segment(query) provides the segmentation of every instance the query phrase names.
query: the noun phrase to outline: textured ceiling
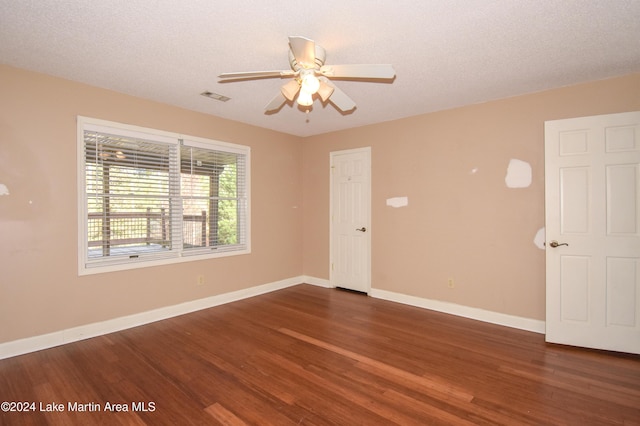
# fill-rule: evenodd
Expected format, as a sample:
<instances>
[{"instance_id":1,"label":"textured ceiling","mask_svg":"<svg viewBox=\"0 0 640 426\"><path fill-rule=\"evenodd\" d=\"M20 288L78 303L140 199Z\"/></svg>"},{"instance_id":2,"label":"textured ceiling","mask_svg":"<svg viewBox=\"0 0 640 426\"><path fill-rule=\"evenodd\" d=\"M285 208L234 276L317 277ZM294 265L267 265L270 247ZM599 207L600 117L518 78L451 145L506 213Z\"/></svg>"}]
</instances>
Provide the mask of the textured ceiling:
<instances>
[{"instance_id":1,"label":"textured ceiling","mask_svg":"<svg viewBox=\"0 0 640 426\"><path fill-rule=\"evenodd\" d=\"M558 87L632 73L640 71L640 0L324 0L319 2L238 0L126 0L0 0L0 62L270 129L301 136L307 136ZM393 83L337 81L337 85L357 103L357 109L345 115L317 100L307 115L294 104L287 104L276 114L265 114L264 107L287 80L278 78L219 83L217 75L223 72L288 69L288 39L291 34L313 39L327 50L326 64L391 63L397 72ZM204 90L219 93L232 98L226 104L200 96Z\"/></svg>"}]
</instances>

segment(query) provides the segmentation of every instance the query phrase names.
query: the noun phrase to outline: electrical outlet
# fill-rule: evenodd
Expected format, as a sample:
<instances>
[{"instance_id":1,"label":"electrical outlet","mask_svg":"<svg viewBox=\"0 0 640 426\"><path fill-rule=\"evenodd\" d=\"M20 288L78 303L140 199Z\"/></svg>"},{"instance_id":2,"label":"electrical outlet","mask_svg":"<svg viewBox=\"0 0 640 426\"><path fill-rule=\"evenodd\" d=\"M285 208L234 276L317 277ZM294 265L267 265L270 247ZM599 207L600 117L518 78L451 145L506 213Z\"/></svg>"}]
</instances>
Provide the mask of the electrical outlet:
<instances>
[{"instance_id":1,"label":"electrical outlet","mask_svg":"<svg viewBox=\"0 0 640 426\"><path fill-rule=\"evenodd\" d=\"M453 288L455 287L454 280L453 278L449 278L447 284L449 288Z\"/></svg>"},{"instance_id":2,"label":"electrical outlet","mask_svg":"<svg viewBox=\"0 0 640 426\"><path fill-rule=\"evenodd\" d=\"M197 285L202 285L206 282L205 281L204 275L197 275L196 281Z\"/></svg>"}]
</instances>

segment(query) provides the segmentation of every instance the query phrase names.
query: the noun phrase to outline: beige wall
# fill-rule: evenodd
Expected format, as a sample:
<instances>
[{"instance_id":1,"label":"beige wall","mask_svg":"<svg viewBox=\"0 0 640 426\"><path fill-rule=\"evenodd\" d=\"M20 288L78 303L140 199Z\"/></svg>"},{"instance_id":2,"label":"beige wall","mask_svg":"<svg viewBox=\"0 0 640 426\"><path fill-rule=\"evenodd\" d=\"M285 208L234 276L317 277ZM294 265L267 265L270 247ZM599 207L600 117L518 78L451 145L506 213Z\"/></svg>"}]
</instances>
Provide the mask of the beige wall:
<instances>
[{"instance_id":1,"label":"beige wall","mask_svg":"<svg viewBox=\"0 0 640 426\"><path fill-rule=\"evenodd\" d=\"M0 196L0 343L37 335L294 277L302 274L301 231L302 201L301 170L302 146L298 138L63 80L11 68L0 66L0 182L8 187L10 195ZM81 115L247 145L252 148L252 253L248 255L79 277L77 271L76 131L76 115ZM196 286L197 274L205 275L205 285Z\"/></svg>"},{"instance_id":2,"label":"beige wall","mask_svg":"<svg viewBox=\"0 0 640 426\"><path fill-rule=\"evenodd\" d=\"M544 121L566 118L620 112L640 109L640 74L481 104L312 137L304 140L304 270L307 275L329 279L329 155L331 151L367 146L372 148L372 288L444 301L543 321L545 314L544 251L536 247L533 241L537 231L544 226ZM528 162L532 168L533 178L530 188L508 189L504 178L511 158ZM385 206L386 198L407 195L410 205L396 209ZM452 290L447 285L449 278L453 278L455 286Z\"/></svg>"},{"instance_id":3,"label":"beige wall","mask_svg":"<svg viewBox=\"0 0 640 426\"><path fill-rule=\"evenodd\" d=\"M372 222L374 288L471 306L536 319L544 319L544 252L533 245L534 233L543 226L543 124L545 120L640 109L640 75L631 76L483 104L303 139L27 71L0 65L0 183L7 186L11 195L0 196L0 343L74 327L302 275L328 279L329 152L363 146L372 146L373 195ZM250 255L77 277L76 122L77 114L247 145L252 147L252 251ZM533 184L527 189L507 189L503 181L510 158L525 160L533 166ZM409 196L409 207L394 209L385 206L386 197ZM196 286L196 275L205 274L206 285ZM450 276L456 281L454 290L445 286Z\"/></svg>"}]
</instances>

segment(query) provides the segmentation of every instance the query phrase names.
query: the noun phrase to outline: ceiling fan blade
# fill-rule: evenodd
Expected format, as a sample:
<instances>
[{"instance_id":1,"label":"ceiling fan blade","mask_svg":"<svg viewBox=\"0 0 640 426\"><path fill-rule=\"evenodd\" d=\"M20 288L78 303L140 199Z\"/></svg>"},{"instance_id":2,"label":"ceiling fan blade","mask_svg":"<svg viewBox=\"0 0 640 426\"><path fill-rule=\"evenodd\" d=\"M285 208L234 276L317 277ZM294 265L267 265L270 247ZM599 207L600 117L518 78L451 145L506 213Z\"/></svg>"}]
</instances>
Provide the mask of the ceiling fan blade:
<instances>
[{"instance_id":1,"label":"ceiling fan blade","mask_svg":"<svg viewBox=\"0 0 640 426\"><path fill-rule=\"evenodd\" d=\"M280 92L278 92L276 96L265 106L265 111L267 112L277 110L282 107L286 101L287 100L284 95Z\"/></svg>"},{"instance_id":2,"label":"ceiling fan blade","mask_svg":"<svg viewBox=\"0 0 640 426\"><path fill-rule=\"evenodd\" d=\"M320 72L327 77L342 78L356 78L387 79L391 79L395 77L395 71L391 64L354 64L352 65L325 65L320 68Z\"/></svg>"},{"instance_id":3,"label":"ceiling fan blade","mask_svg":"<svg viewBox=\"0 0 640 426\"><path fill-rule=\"evenodd\" d=\"M298 81L296 80L292 80L282 86L281 91L282 95L289 101L293 101L293 100L300 89L300 85Z\"/></svg>"},{"instance_id":4,"label":"ceiling fan blade","mask_svg":"<svg viewBox=\"0 0 640 426\"><path fill-rule=\"evenodd\" d=\"M299 36L290 36L289 39L291 50L296 60L297 64L304 68L315 68L315 41Z\"/></svg>"},{"instance_id":5,"label":"ceiling fan blade","mask_svg":"<svg viewBox=\"0 0 640 426\"><path fill-rule=\"evenodd\" d=\"M237 79L250 78L273 77L287 77L295 75L295 71L291 70L279 70L275 71L257 71L241 72L227 73L223 73L218 76L221 79Z\"/></svg>"},{"instance_id":6,"label":"ceiling fan blade","mask_svg":"<svg viewBox=\"0 0 640 426\"><path fill-rule=\"evenodd\" d=\"M327 80L323 82L328 86L330 86L333 90L329 98L329 102L331 102L335 107L344 112L348 112L354 109L356 106L355 102L349 97L341 90L333 84Z\"/></svg>"}]
</instances>

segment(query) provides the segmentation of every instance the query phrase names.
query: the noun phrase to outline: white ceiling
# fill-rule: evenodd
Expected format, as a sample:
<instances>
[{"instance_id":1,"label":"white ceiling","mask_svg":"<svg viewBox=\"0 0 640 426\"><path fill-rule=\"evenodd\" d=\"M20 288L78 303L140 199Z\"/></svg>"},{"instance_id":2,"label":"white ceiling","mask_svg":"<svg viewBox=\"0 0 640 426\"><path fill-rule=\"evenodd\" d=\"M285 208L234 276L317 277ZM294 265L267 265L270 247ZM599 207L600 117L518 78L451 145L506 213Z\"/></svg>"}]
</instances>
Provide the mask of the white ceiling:
<instances>
[{"instance_id":1,"label":"white ceiling","mask_svg":"<svg viewBox=\"0 0 640 426\"><path fill-rule=\"evenodd\" d=\"M0 62L230 119L299 136L307 136L610 77L640 72L640 0L325 0L321 1L235 0L0 0ZM276 114L265 114L264 107L287 80L278 78L219 83L217 75L223 72L288 69L288 38L292 34L313 39L327 50L326 64L391 63L397 72L393 83L337 81L337 85L358 104L352 114L342 115L331 105L316 100L308 116L294 104L287 104ZM226 104L200 96L204 90L219 93L232 98Z\"/></svg>"}]
</instances>

